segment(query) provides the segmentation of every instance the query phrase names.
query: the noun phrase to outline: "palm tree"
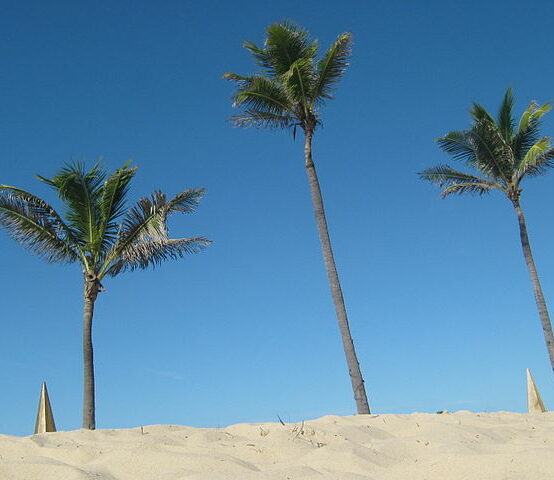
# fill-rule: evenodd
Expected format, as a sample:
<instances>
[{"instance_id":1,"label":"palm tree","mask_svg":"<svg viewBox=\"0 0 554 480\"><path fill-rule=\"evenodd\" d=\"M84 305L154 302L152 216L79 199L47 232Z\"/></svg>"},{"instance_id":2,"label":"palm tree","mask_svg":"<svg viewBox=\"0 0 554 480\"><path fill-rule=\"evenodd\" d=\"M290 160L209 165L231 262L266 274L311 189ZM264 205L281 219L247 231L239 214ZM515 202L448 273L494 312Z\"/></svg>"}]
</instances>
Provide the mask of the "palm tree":
<instances>
[{"instance_id":1,"label":"palm tree","mask_svg":"<svg viewBox=\"0 0 554 480\"><path fill-rule=\"evenodd\" d=\"M126 210L125 203L129 184L137 169L128 162L109 176L97 164L87 173L82 164L73 164L63 168L59 174L50 179L37 177L54 188L65 206L65 220L44 200L24 190L6 185L0 185L0 223L15 240L48 262L80 263L84 276L83 351L84 382L83 428L95 429L95 391L92 337L92 322L95 303L98 293L104 291L101 281L107 275L112 277L128 270L142 269L159 264L164 260L181 257L188 253L197 253L210 243L205 237L172 239L168 237L167 217L174 212L190 213L194 211L203 195L204 189L188 189L169 199L160 191L154 192L150 198L141 198L133 208Z\"/></svg>"},{"instance_id":2,"label":"palm tree","mask_svg":"<svg viewBox=\"0 0 554 480\"><path fill-rule=\"evenodd\" d=\"M319 108L326 100L332 98L333 87L341 78L347 66L351 54L352 38L350 33L341 33L320 60L316 60L318 49L317 41L312 40L306 30L286 22L273 24L268 27L264 47L259 47L251 42L245 42L244 47L250 52L261 69L261 73L249 77L226 72L223 77L238 84L233 106L243 108L243 113L233 116L234 125L243 127L292 128L295 137L297 126L301 128L305 137L304 151L305 163L320 241L347 362L358 413L363 414L370 413L365 387L350 331L345 305L331 246L320 187L312 155L312 140L317 126L321 124Z\"/></svg>"},{"instance_id":3,"label":"palm tree","mask_svg":"<svg viewBox=\"0 0 554 480\"><path fill-rule=\"evenodd\" d=\"M552 368L554 369L554 337L548 311L530 246L525 219L520 203L522 181L526 178L543 174L554 165L554 148L549 137L540 137L539 132L541 119L551 108L551 104L547 103L541 106L533 101L522 115L517 126L512 114L514 99L510 88L506 92L496 121L480 104L473 104L470 114L474 122L470 130L451 132L438 140L439 147L455 159L464 161L476 173L464 173L453 169L446 164L427 169L420 173L420 177L437 185L443 189L441 198L452 194L475 193L480 195L495 190L502 192L513 205L518 220L521 243L525 260L533 286L535 298Z\"/></svg>"}]
</instances>

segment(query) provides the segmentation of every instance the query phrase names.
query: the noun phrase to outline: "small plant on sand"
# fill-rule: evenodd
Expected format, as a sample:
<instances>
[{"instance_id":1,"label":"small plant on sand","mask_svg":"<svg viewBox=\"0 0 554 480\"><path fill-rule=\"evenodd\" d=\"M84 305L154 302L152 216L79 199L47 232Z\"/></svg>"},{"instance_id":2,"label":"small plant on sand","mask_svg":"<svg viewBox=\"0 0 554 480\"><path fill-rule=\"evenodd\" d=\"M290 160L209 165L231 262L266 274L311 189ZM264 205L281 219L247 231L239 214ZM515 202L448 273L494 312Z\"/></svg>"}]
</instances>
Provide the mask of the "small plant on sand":
<instances>
[{"instance_id":1,"label":"small plant on sand","mask_svg":"<svg viewBox=\"0 0 554 480\"><path fill-rule=\"evenodd\" d=\"M140 199L134 207L127 210L125 206L129 183L135 174L136 168L127 163L109 176L97 165L87 172L81 164L72 164L61 170L59 174L51 178L37 177L55 189L65 208L64 220L48 203L28 192L12 186L0 185L0 223L14 239L49 262L79 263L83 270L84 292L83 335L84 388L83 409L83 428L95 429L95 391L92 338L92 325L94 306L98 293L105 290L100 282L106 276L115 276L127 270L143 269L159 264L164 260L178 258L190 253L197 253L211 242L203 237L172 239L168 236L167 217L174 212L190 213L195 210L203 194L204 189L193 189L185 190L169 200L161 191L154 192L151 197Z\"/></svg>"}]
</instances>

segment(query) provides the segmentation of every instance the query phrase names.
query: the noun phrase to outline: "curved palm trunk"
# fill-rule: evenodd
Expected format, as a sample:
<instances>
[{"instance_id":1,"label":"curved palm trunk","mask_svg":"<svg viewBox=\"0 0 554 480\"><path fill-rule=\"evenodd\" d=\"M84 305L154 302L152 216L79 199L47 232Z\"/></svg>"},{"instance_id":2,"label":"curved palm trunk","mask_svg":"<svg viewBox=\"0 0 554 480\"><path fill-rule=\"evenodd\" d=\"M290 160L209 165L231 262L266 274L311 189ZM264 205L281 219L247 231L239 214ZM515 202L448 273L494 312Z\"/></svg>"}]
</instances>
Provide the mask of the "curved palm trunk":
<instances>
[{"instance_id":1,"label":"curved palm trunk","mask_svg":"<svg viewBox=\"0 0 554 480\"><path fill-rule=\"evenodd\" d=\"M305 131L305 165L309 182L314 212L318 229L322 251L326 268L334 305L337 317L352 386L357 407L358 414L369 414L370 410L359 364L350 331L346 309L332 250L325 214L322 196L312 156L311 147L313 132Z\"/></svg>"},{"instance_id":2,"label":"curved palm trunk","mask_svg":"<svg viewBox=\"0 0 554 480\"><path fill-rule=\"evenodd\" d=\"M84 379L83 410L83 419L82 428L93 430L95 429L95 392L94 369L93 356L92 333L92 322L94 309L94 305L98 292L98 286L96 281L85 274L84 301L83 324L83 357Z\"/></svg>"},{"instance_id":3,"label":"curved palm trunk","mask_svg":"<svg viewBox=\"0 0 554 480\"><path fill-rule=\"evenodd\" d=\"M525 218L523 213L519 204L519 200L512 200L518 218L521 242L524 256L533 286L535 299L538 310L552 369L554 370L554 337L545 299L543 293L532 254L526 226Z\"/></svg>"}]
</instances>

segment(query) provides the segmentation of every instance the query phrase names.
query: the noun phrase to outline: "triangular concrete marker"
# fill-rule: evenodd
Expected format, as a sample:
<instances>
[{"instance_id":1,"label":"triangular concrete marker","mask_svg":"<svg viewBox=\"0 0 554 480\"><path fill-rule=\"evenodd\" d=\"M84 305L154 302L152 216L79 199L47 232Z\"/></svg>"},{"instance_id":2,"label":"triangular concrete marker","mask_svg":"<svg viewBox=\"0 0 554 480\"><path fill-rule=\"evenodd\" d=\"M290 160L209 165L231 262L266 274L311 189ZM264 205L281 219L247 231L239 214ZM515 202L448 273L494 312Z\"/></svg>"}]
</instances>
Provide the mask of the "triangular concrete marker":
<instances>
[{"instance_id":1,"label":"triangular concrete marker","mask_svg":"<svg viewBox=\"0 0 554 480\"><path fill-rule=\"evenodd\" d=\"M528 410L529 413L540 413L547 412L543 402L537 387L529 369L526 370L527 378L527 388Z\"/></svg>"},{"instance_id":2,"label":"triangular concrete marker","mask_svg":"<svg viewBox=\"0 0 554 480\"><path fill-rule=\"evenodd\" d=\"M55 432L56 430L55 424L47 389L45 381L44 383L43 381L40 396L38 410L35 427L34 434L50 432Z\"/></svg>"}]
</instances>

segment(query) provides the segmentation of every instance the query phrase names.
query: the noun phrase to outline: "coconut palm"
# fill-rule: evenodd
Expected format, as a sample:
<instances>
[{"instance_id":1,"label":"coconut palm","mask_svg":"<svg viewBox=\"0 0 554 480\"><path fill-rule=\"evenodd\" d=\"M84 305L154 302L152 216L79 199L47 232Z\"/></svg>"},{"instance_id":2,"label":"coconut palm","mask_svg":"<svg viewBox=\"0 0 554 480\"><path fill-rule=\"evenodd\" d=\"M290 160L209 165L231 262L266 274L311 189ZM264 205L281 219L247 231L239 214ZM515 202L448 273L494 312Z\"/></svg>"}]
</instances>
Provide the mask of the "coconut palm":
<instances>
[{"instance_id":1,"label":"coconut palm","mask_svg":"<svg viewBox=\"0 0 554 480\"><path fill-rule=\"evenodd\" d=\"M535 298L551 364L554 370L554 337L546 303L533 257L527 231L526 222L520 203L523 179L543 174L554 165L554 148L549 137L540 137L539 131L542 117L552 108L549 103L540 106L533 101L522 115L517 126L512 114L514 99L510 88L506 92L496 120L479 104L473 104L471 115L473 122L471 129L463 131L454 131L437 140L439 147L454 159L464 161L467 167L473 171L468 173L458 171L445 164L427 169L419 174L422 178L435 184L443 189L441 197L456 194L472 193L481 195L496 190L502 192L511 203L517 216L523 253L533 286Z\"/></svg>"},{"instance_id":2,"label":"coconut palm","mask_svg":"<svg viewBox=\"0 0 554 480\"><path fill-rule=\"evenodd\" d=\"M351 54L352 39L350 33L341 34L319 60L316 59L318 51L317 41L310 39L308 32L301 28L286 22L273 24L267 28L267 34L264 46L260 48L251 42L245 42L244 47L251 53L261 70L259 74L244 76L233 73L225 73L223 77L236 83L239 89L234 96L234 107L240 107L243 112L232 117L235 126L248 127L291 128L295 136L297 127L301 128L305 137L304 150L305 164L320 241L349 371L358 413L369 413L369 406L361 372L350 331L346 309L332 250L320 187L312 155L312 140L316 129L321 123L319 108L326 100L331 99L334 86L342 77Z\"/></svg>"},{"instance_id":3,"label":"coconut palm","mask_svg":"<svg viewBox=\"0 0 554 480\"><path fill-rule=\"evenodd\" d=\"M104 291L101 281L106 276L115 276L123 272L155 266L165 260L181 257L188 253L197 253L211 242L203 237L172 239L168 237L167 219L170 214L177 212L190 213L195 210L203 194L203 189L193 189L185 190L169 200L161 191L154 192L151 197L140 199L135 206L127 210L125 205L129 184L137 169L128 162L109 176L97 165L86 173L82 164L72 164L62 169L59 174L51 178L37 177L55 189L65 208L65 220L44 200L24 190L6 185L0 185L0 223L15 240L48 262L80 263L84 277L83 352L84 381L83 428L95 429L95 393L92 335L92 324L94 308L98 293Z\"/></svg>"}]
</instances>

